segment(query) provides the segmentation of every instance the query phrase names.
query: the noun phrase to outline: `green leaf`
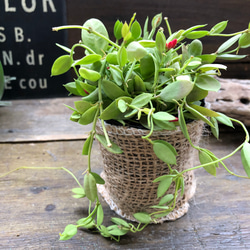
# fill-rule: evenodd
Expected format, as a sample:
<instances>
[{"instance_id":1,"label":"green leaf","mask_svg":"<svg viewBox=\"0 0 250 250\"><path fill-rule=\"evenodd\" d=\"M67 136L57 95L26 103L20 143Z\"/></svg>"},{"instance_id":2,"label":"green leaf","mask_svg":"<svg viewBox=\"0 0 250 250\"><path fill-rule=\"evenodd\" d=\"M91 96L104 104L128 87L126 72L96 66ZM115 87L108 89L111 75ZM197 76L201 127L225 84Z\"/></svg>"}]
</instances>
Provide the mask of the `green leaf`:
<instances>
[{"instance_id":1,"label":"green leaf","mask_svg":"<svg viewBox=\"0 0 250 250\"><path fill-rule=\"evenodd\" d=\"M192 107L188 106L190 105L185 104L185 109L187 110L197 118L203 121L209 125L209 126L213 127L213 124L203 115L196 109Z\"/></svg>"},{"instance_id":2,"label":"green leaf","mask_svg":"<svg viewBox=\"0 0 250 250\"><path fill-rule=\"evenodd\" d=\"M158 198L164 195L169 188L171 184L173 179L171 178L166 178L164 179L159 183L157 191L157 198Z\"/></svg>"},{"instance_id":3,"label":"green leaf","mask_svg":"<svg viewBox=\"0 0 250 250\"><path fill-rule=\"evenodd\" d=\"M154 119L154 122L156 126L162 129L167 130L175 130L176 128L175 124L173 122L169 122L164 120L158 120Z\"/></svg>"},{"instance_id":4,"label":"green leaf","mask_svg":"<svg viewBox=\"0 0 250 250\"><path fill-rule=\"evenodd\" d=\"M122 99L121 98L118 102L118 107L119 109L122 113L126 112L126 111L128 107L126 102Z\"/></svg>"},{"instance_id":5,"label":"green leaf","mask_svg":"<svg viewBox=\"0 0 250 250\"><path fill-rule=\"evenodd\" d=\"M227 50L229 48L238 41L241 36L241 34L237 34L239 35L236 35L232 37L225 42L218 48L217 53L220 54Z\"/></svg>"},{"instance_id":6,"label":"green leaf","mask_svg":"<svg viewBox=\"0 0 250 250\"><path fill-rule=\"evenodd\" d=\"M80 96L80 94L77 89L76 87L76 83L75 82L71 82L63 85L67 90L71 94L75 95Z\"/></svg>"},{"instance_id":7,"label":"green leaf","mask_svg":"<svg viewBox=\"0 0 250 250\"><path fill-rule=\"evenodd\" d=\"M51 70L51 76L61 75L61 74L65 73L71 68L72 62L72 57L71 59L70 55L63 55L56 59L53 64Z\"/></svg>"},{"instance_id":8,"label":"green leaf","mask_svg":"<svg viewBox=\"0 0 250 250\"><path fill-rule=\"evenodd\" d=\"M97 184L101 184L101 185L105 184L105 182L103 178L98 174L93 172L90 173L94 176L94 177L96 181Z\"/></svg>"},{"instance_id":9,"label":"green leaf","mask_svg":"<svg viewBox=\"0 0 250 250\"><path fill-rule=\"evenodd\" d=\"M185 35L187 37L185 38L192 39L198 39L208 35L209 33L208 31L202 30L200 31L193 31Z\"/></svg>"},{"instance_id":10,"label":"green leaf","mask_svg":"<svg viewBox=\"0 0 250 250\"><path fill-rule=\"evenodd\" d=\"M208 94L208 90L206 90L199 88L196 84L194 87L187 97L187 102L192 102L199 101L205 98Z\"/></svg>"},{"instance_id":11,"label":"green leaf","mask_svg":"<svg viewBox=\"0 0 250 250\"><path fill-rule=\"evenodd\" d=\"M121 32L123 25L123 23L121 21L117 20L114 26L114 32L113 30L115 38L118 40L120 40L122 38L122 34Z\"/></svg>"},{"instance_id":12,"label":"green leaf","mask_svg":"<svg viewBox=\"0 0 250 250\"><path fill-rule=\"evenodd\" d=\"M88 55L78 60L73 63L73 66L82 65L86 65L94 63L101 60L102 56L98 54L91 54L89 55Z\"/></svg>"},{"instance_id":13,"label":"green leaf","mask_svg":"<svg viewBox=\"0 0 250 250\"><path fill-rule=\"evenodd\" d=\"M93 82L94 82L98 81L101 77L101 74L98 72L94 70L87 69L87 68L82 67L79 69L79 73L81 76L82 77L87 80L89 80Z\"/></svg>"},{"instance_id":14,"label":"green leaf","mask_svg":"<svg viewBox=\"0 0 250 250\"><path fill-rule=\"evenodd\" d=\"M210 64L214 62L216 60L217 56L216 54L202 54L204 55L196 56L202 59L202 63Z\"/></svg>"},{"instance_id":15,"label":"green leaf","mask_svg":"<svg viewBox=\"0 0 250 250\"><path fill-rule=\"evenodd\" d=\"M190 140L190 138L187 128L183 112L183 108L181 107L179 107L178 110L178 119L181 130L184 136L189 140Z\"/></svg>"},{"instance_id":16,"label":"green leaf","mask_svg":"<svg viewBox=\"0 0 250 250\"><path fill-rule=\"evenodd\" d=\"M154 48L156 43L155 41L151 40L139 40L138 42L145 48Z\"/></svg>"},{"instance_id":17,"label":"green leaf","mask_svg":"<svg viewBox=\"0 0 250 250\"><path fill-rule=\"evenodd\" d=\"M109 70L111 73L113 80L118 86L122 86L124 82L124 80L122 76L122 72L116 67L112 65L110 65L110 69Z\"/></svg>"},{"instance_id":18,"label":"green leaf","mask_svg":"<svg viewBox=\"0 0 250 250\"><path fill-rule=\"evenodd\" d=\"M112 217L111 220L112 222L118 225L119 225L129 228L130 227L128 223L124 220L120 218Z\"/></svg>"},{"instance_id":19,"label":"green leaf","mask_svg":"<svg viewBox=\"0 0 250 250\"><path fill-rule=\"evenodd\" d=\"M175 175L164 175L160 176L153 180L153 183L158 182L159 182L168 178L173 178L177 176Z\"/></svg>"},{"instance_id":20,"label":"green leaf","mask_svg":"<svg viewBox=\"0 0 250 250\"><path fill-rule=\"evenodd\" d=\"M112 226L107 227L109 234L116 236L121 236L127 234L127 232L130 230L128 229L121 228L117 225L110 225Z\"/></svg>"},{"instance_id":21,"label":"green leaf","mask_svg":"<svg viewBox=\"0 0 250 250\"><path fill-rule=\"evenodd\" d=\"M248 56L246 55L241 55L227 54L220 54L222 55L218 55L217 58L223 60L239 60L244 58Z\"/></svg>"},{"instance_id":22,"label":"green leaf","mask_svg":"<svg viewBox=\"0 0 250 250\"><path fill-rule=\"evenodd\" d=\"M108 53L106 57L106 61L111 64L115 65L119 65L118 64L117 54L119 53L115 52L111 52L113 53Z\"/></svg>"},{"instance_id":23,"label":"green leaf","mask_svg":"<svg viewBox=\"0 0 250 250\"><path fill-rule=\"evenodd\" d=\"M218 123L215 117L211 117L211 120L210 120L213 125L213 127L211 127L211 131L212 133L215 137L215 138L219 139L219 130Z\"/></svg>"},{"instance_id":24,"label":"green leaf","mask_svg":"<svg viewBox=\"0 0 250 250\"><path fill-rule=\"evenodd\" d=\"M86 125L91 123L93 122L96 115L96 112L100 111L99 110L99 105L96 105L90 108L82 114L82 115L78 121L78 123L82 125Z\"/></svg>"},{"instance_id":25,"label":"green leaf","mask_svg":"<svg viewBox=\"0 0 250 250\"><path fill-rule=\"evenodd\" d=\"M106 107L100 116L100 119L107 120L114 119L118 120L120 119L124 119L124 116L126 115L126 111L125 113L121 112L121 111L118 106L119 101L122 100L129 104L132 102L132 98L128 97L120 97L112 102L108 107Z\"/></svg>"},{"instance_id":26,"label":"green leaf","mask_svg":"<svg viewBox=\"0 0 250 250\"><path fill-rule=\"evenodd\" d=\"M212 77L208 75L202 74L203 75L199 75L196 80L195 84L200 88L204 90L211 91L217 91L219 90L221 86L219 81L213 77Z\"/></svg>"},{"instance_id":27,"label":"green leaf","mask_svg":"<svg viewBox=\"0 0 250 250\"><path fill-rule=\"evenodd\" d=\"M149 224L151 222L151 218L149 214L147 213L142 212L138 212L138 213L133 214L134 218L140 222L145 224Z\"/></svg>"},{"instance_id":28,"label":"green leaf","mask_svg":"<svg viewBox=\"0 0 250 250\"><path fill-rule=\"evenodd\" d=\"M97 223L97 226L99 226L103 223L104 215L102 206L99 204L97 208L97 221L96 219Z\"/></svg>"},{"instance_id":29,"label":"green leaf","mask_svg":"<svg viewBox=\"0 0 250 250\"><path fill-rule=\"evenodd\" d=\"M106 95L112 100L114 100L122 96L127 96L126 92L121 89L118 85L111 81L107 80L102 80L102 88Z\"/></svg>"},{"instance_id":30,"label":"green leaf","mask_svg":"<svg viewBox=\"0 0 250 250\"><path fill-rule=\"evenodd\" d=\"M178 101L179 100L187 96L192 90L194 85L193 82L186 80L178 80L172 83L171 83L164 88L159 95L162 100L166 102L175 102L174 100Z\"/></svg>"},{"instance_id":31,"label":"green leaf","mask_svg":"<svg viewBox=\"0 0 250 250\"><path fill-rule=\"evenodd\" d=\"M204 151L201 151L200 149L199 154L199 159L201 164L205 164L208 163L213 162L213 160L210 156L209 154ZM214 164L211 164L207 166L203 167L208 173L214 176L216 176L216 164L212 163Z\"/></svg>"},{"instance_id":32,"label":"green leaf","mask_svg":"<svg viewBox=\"0 0 250 250\"><path fill-rule=\"evenodd\" d=\"M90 148L89 147L92 140L92 136L89 136L84 143L82 153L82 155L88 155L89 153Z\"/></svg>"},{"instance_id":33,"label":"green leaf","mask_svg":"<svg viewBox=\"0 0 250 250\"><path fill-rule=\"evenodd\" d=\"M220 64L205 64L201 66L196 70L198 71L205 72L207 71L221 69L226 70L227 68L227 66Z\"/></svg>"},{"instance_id":34,"label":"green leaf","mask_svg":"<svg viewBox=\"0 0 250 250\"><path fill-rule=\"evenodd\" d=\"M166 112L160 111L155 113L154 112L153 117L156 121L157 120L169 121L177 119L176 118L176 117Z\"/></svg>"},{"instance_id":35,"label":"green leaf","mask_svg":"<svg viewBox=\"0 0 250 250\"><path fill-rule=\"evenodd\" d=\"M203 50L203 46L201 41L197 39L194 40L189 44L188 49L189 56L195 56L193 57L199 56L201 55Z\"/></svg>"},{"instance_id":36,"label":"green leaf","mask_svg":"<svg viewBox=\"0 0 250 250\"><path fill-rule=\"evenodd\" d=\"M248 177L250 178L250 144L247 142L245 142L242 148L241 153L241 158L243 166Z\"/></svg>"},{"instance_id":37,"label":"green leaf","mask_svg":"<svg viewBox=\"0 0 250 250\"><path fill-rule=\"evenodd\" d=\"M225 29L227 27L228 21L223 21L219 23L218 23L212 27L210 31L210 35L218 34L222 33Z\"/></svg>"},{"instance_id":38,"label":"green leaf","mask_svg":"<svg viewBox=\"0 0 250 250\"><path fill-rule=\"evenodd\" d=\"M127 52L125 48L125 47L122 46L118 51L117 58L119 66L121 67L125 66L125 63L126 65L128 59Z\"/></svg>"},{"instance_id":39,"label":"green leaf","mask_svg":"<svg viewBox=\"0 0 250 250\"><path fill-rule=\"evenodd\" d=\"M223 124L230 127L234 128L233 124L229 117L219 112L216 112L220 115L216 117L215 116L216 120L217 120Z\"/></svg>"},{"instance_id":40,"label":"green leaf","mask_svg":"<svg viewBox=\"0 0 250 250\"><path fill-rule=\"evenodd\" d=\"M197 25L193 26L186 30L182 32L182 36L185 36L191 32L196 29L202 28L206 26L206 24L204 25Z\"/></svg>"},{"instance_id":41,"label":"green leaf","mask_svg":"<svg viewBox=\"0 0 250 250\"><path fill-rule=\"evenodd\" d=\"M132 100L131 105L136 106L136 107L141 108L148 104L152 98L153 95L150 93L143 93L137 96Z\"/></svg>"},{"instance_id":42,"label":"green leaf","mask_svg":"<svg viewBox=\"0 0 250 250\"><path fill-rule=\"evenodd\" d=\"M90 201L94 202L97 197L97 191L96 182L94 177L91 173L87 173L86 175L85 173L84 180L84 188L86 196Z\"/></svg>"},{"instance_id":43,"label":"green leaf","mask_svg":"<svg viewBox=\"0 0 250 250\"><path fill-rule=\"evenodd\" d=\"M246 48L250 47L250 33L249 32L242 34L242 35L239 39L239 44L240 48Z\"/></svg>"},{"instance_id":44,"label":"green leaf","mask_svg":"<svg viewBox=\"0 0 250 250\"><path fill-rule=\"evenodd\" d=\"M159 204L160 206L165 204L168 203L174 199L174 198L173 194L169 194L165 195L160 201Z\"/></svg>"},{"instance_id":45,"label":"green leaf","mask_svg":"<svg viewBox=\"0 0 250 250\"><path fill-rule=\"evenodd\" d=\"M104 147L106 149L110 152L112 153L119 154L123 153L123 152L118 145L112 142L111 141L112 145L113 146L109 147L107 145L106 139L104 135L96 134L96 137L98 140Z\"/></svg>"},{"instance_id":46,"label":"green leaf","mask_svg":"<svg viewBox=\"0 0 250 250\"><path fill-rule=\"evenodd\" d=\"M71 191L76 195L73 195L73 197L78 199L79 198L84 198L86 195L84 189L79 187L80 188L73 188Z\"/></svg>"},{"instance_id":47,"label":"green leaf","mask_svg":"<svg viewBox=\"0 0 250 250\"><path fill-rule=\"evenodd\" d=\"M218 117L220 114L214 111L204 107L198 105L192 104L188 105L193 108L205 116L212 117Z\"/></svg>"},{"instance_id":48,"label":"green leaf","mask_svg":"<svg viewBox=\"0 0 250 250\"><path fill-rule=\"evenodd\" d=\"M158 140L159 141L153 141L153 148L154 152L158 158L168 164L176 164L176 154L174 153L172 147L174 147L170 144L169 143Z\"/></svg>"},{"instance_id":49,"label":"green leaf","mask_svg":"<svg viewBox=\"0 0 250 250\"><path fill-rule=\"evenodd\" d=\"M156 44L156 48L158 49L160 53L164 52L166 49L166 38L163 32L163 30L159 29L156 35L156 41L155 39Z\"/></svg>"},{"instance_id":50,"label":"green leaf","mask_svg":"<svg viewBox=\"0 0 250 250\"><path fill-rule=\"evenodd\" d=\"M131 28L131 32L134 39L137 39L141 37L142 30L139 22L137 21L136 21L132 24Z\"/></svg>"},{"instance_id":51,"label":"green leaf","mask_svg":"<svg viewBox=\"0 0 250 250\"><path fill-rule=\"evenodd\" d=\"M87 46L95 52L103 56L108 47L108 41L92 33L91 31L92 30L99 33L108 39L109 39L109 36L106 28L103 23L99 20L94 18L92 18L88 20L82 26L86 28L91 30L90 31L88 30L82 30L81 35L83 44Z\"/></svg>"},{"instance_id":52,"label":"green leaf","mask_svg":"<svg viewBox=\"0 0 250 250\"><path fill-rule=\"evenodd\" d=\"M76 234L77 234L77 226L72 224L70 224L66 226L63 233L61 234L60 235L60 240L67 240L71 238Z\"/></svg>"},{"instance_id":53,"label":"green leaf","mask_svg":"<svg viewBox=\"0 0 250 250\"><path fill-rule=\"evenodd\" d=\"M94 221L92 217L87 217L85 218L80 219L77 221L77 225L88 229L93 228L95 225Z\"/></svg>"},{"instance_id":54,"label":"green leaf","mask_svg":"<svg viewBox=\"0 0 250 250\"><path fill-rule=\"evenodd\" d=\"M77 111L81 114L82 114L88 110L90 108L94 106L90 103L82 100L78 101L75 101L74 104Z\"/></svg>"},{"instance_id":55,"label":"green leaf","mask_svg":"<svg viewBox=\"0 0 250 250\"><path fill-rule=\"evenodd\" d=\"M141 45L140 44L139 42L135 41L131 42L127 47L127 59L132 62L135 60L139 60L148 54L147 50Z\"/></svg>"}]
</instances>

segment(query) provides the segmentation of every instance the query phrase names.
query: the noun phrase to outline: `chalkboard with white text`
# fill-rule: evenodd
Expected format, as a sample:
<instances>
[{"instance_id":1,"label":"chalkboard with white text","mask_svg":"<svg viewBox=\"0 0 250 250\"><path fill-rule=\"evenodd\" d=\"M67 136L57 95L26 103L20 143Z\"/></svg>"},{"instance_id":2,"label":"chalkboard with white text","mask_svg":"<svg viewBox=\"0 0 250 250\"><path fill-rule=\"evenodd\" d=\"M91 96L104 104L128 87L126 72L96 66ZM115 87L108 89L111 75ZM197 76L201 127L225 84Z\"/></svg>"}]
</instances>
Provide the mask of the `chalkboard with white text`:
<instances>
[{"instance_id":1,"label":"chalkboard with white text","mask_svg":"<svg viewBox=\"0 0 250 250\"><path fill-rule=\"evenodd\" d=\"M67 31L53 32L52 27L66 24L66 5L65 0L21 0L17 1L11 0L0 0L0 60L4 68L5 82L5 90L3 99L7 100L18 99L66 96L66 91L62 85L68 81L68 74L57 77L50 77L50 71L54 60L64 52L54 44L59 43L65 45L67 44Z\"/></svg>"}]
</instances>

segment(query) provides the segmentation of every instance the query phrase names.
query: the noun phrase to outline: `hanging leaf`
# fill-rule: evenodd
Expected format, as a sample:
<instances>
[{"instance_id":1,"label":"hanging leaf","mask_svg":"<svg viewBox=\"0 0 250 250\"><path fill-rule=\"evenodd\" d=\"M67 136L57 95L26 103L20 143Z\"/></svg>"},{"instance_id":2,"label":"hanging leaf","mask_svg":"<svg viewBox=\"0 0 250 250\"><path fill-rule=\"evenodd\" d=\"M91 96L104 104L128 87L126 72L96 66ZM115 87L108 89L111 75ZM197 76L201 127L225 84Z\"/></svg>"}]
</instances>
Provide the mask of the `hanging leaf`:
<instances>
[{"instance_id":1,"label":"hanging leaf","mask_svg":"<svg viewBox=\"0 0 250 250\"><path fill-rule=\"evenodd\" d=\"M183 107L179 107L178 110L178 119L181 130L184 136L189 140L190 140L190 138L187 128L183 112Z\"/></svg>"},{"instance_id":2,"label":"hanging leaf","mask_svg":"<svg viewBox=\"0 0 250 250\"><path fill-rule=\"evenodd\" d=\"M97 208L97 217L96 222L97 226L99 226L103 223L104 215L103 209L101 205L99 204Z\"/></svg>"},{"instance_id":3,"label":"hanging leaf","mask_svg":"<svg viewBox=\"0 0 250 250\"><path fill-rule=\"evenodd\" d=\"M157 198L158 198L164 195L169 188L171 184L173 179L171 178L166 178L164 179L159 183L157 191Z\"/></svg>"},{"instance_id":4,"label":"hanging leaf","mask_svg":"<svg viewBox=\"0 0 250 250\"><path fill-rule=\"evenodd\" d=\"M74 104L76 108L77 111L81 114L82 114L88 110L90 108L94 106L90 103L82 100L79 101L75 101Z\"/></svg>"},{"instance_id":5,"label":"hanging leaf","mask_svg":"<svg viewBox=\"0 0 250 250\"><path fill-rule=\"evenodd\" d=\"M73 197L79 199L80 198L84 198L86 195L84 189L79 187L80 188L74 188L71 190L74 194Z\"/></svg>"},{"instance_id":6,"label":"hanging leaf","mask_svg":"<svg viewBox=\"0 0 250 250\"><path fill-rule=\"evenodd\" d=\"M217 53L220 54L227 50L229 48L238 41L241 36L241 34L237 34L239 35L236 35L232 37L225 42L218 48Z\"/></svg>"},{"instance_id":7,"label":"hanging leaf","mask_svg":"<svg viewBox=\"0 0 250 250\"><path fill-rule=\"evenodd\" d=\"M159 205L163 205L168 203L174 199L174 195L172 194L168 194L166 195L160 200Z\"/></svg>"},{"instance_id":8,"label":"hanging leaf","mask_svg":"<svg viewBox=\"0 0 250 250\"><path fill-rule=\"evenodd\" d=\"M215 91L217 92L220 88L221 86L219 81L213 77L208 75L202 74L197 77L195 84L200 88L204 90L211 91Z\"/></svg>"},{"instance_id":9,"label":"hanging leaf","mask_svg":"<svg viewBox=\"0 0 250 250\"><path fill-rule=\"evenodd\" d=\"M199 153L199 159L201 164L205 164L208 163L213 162L213 160L210 156L209 154L202 150L200 150ZM214 164L211 164L207 166L203 167L208 173L214 176L216 176L216 164L212 163Z\"/></svg>"},{"instance_id":10,"label":"hanging leaf","mask_svg":"<svg viewBox=\"0 0 250 250\"><path fill-rule=\"evenodd\" d=\"M129 229L120 228L118 225L112 225L108 227L107 227L109 234L116 236L121 236L126 234L129 230Z\"/></svg>"},{"instance_id":11,"label":"hanging leaf","mask_svg":"<svg viewBox=\"0 0 250 250\"><path fill-rule=\"evenodd\" d=\"M89 136L88 137L84 143L82 153L82 155L88 155L89 153L90 147L90 143L91 143L93 139L91 135Z\"/></svg>"},{"instance_id":12,"label":"hanging leaf","mask_svg":"<svg viewBox=\"0 0 250 250\"><path fill-rule=\"evenodd\" d=\"M212 117L218 117L220 114L214 111L198 105L192 104L188 105L193 108L205 116Z\"/></svg>"},{"instance_id":13,"label":"hanging leaf","mask_svg":"<svg viewBox=\"0 0 250 250\"><path fill-rule=\"evenodd\" d=\"M229 117L219 112L216 112L220 115L215 117L218 121L227 126L234 128L233 124Z\"/></svg>"},{"instance_id":14,"label":"hanging leaf","mask_svg":"<svg viewBox=\"0 0 250 250\"><path fill-rule=\"evenodd\" d=\"M70 55L63 55L56 59L53 64L51 70L51 76L55 76L60 75L67 72L71 67L72 63L72 57L71 59Z\"/></svg>"},{"instance_id":15,"label":"hanging leaf","mask_svg":"<svg viewBox=\"0 0 250 250\"><path fill-rule=\"evenodd\" d=\"M154 119L154 122L156 126L162 129L167 130L175 130L176 128L175 124L172 122L167 121L163 120L158 120Z\"/></svg>"},{"instance_id":16,"label":"hanging leaf","mask_svg":"<svg viewBox=\"0 0 250 250\"><path fill-rule=\"evenodd\" d=\"M103 178L98 174L93 172L90 173L94 176L94 177L96 181L97 184L101 184L101 185L105 184L105 182Z\"/></svg>"},{"instance_id":17,"label":"hanging leaf","mask_svg":"<svg viewBox=\"0 0 250 250\"><path fill-rule=\"evenodd\" d=\"M248 48L250 45L250 33L249 32L242 34L242 35L239 40L239 44L240 48Z\"/></svg>"},{"instance_id":18,"label":"hanging leaf","mask_svg":"<svg viewBox=\"0 0 250 250\"><path fill-rule=\"evenodd\" d=\"M170 144L169 143L158 140L157 141L153 141L153 148L154 152L158 158L168 164L176 164L176 155L174 151L173 150L173 146Z\"/></svg>"},{"instance_id":19,"label":"hanging leaf","mask_svg":"<svg viewBox=\"0 0 250 250\"><path fill-rule=\"evenodd\" d=\"M239 60L244 58L248 56L246 55L241 55L227 54L220 54L222 55L218 55L217 58L223 60Z\"/></svg>"},{"instance_id":20,"label":"hanging leaf","mask_svg":"<svg viewBox=\"0 0 250 250\"><path fill-rule=\"evenodd\" d=\"M164 88L159 95L162 100L166 102L175 102L174 100L178 101L179 100L187 96L192 90L194 85L193 82L186 80L178 80L172 83L171 83Z\"/></svg>"},{"instance_id":21,"label":"hanging leaf","mask_svg":"<svg viewBox=\"0 0 250 250\"><path fill-rule=\"evenodd\" d=\"M96 115L96 112L99 111L99 105L96 105L90 108L85 112L83 113L81 117L78 121L79 124L83 125L87 125L93 122L94 119Z\"/></svg>"},{"instance_id":22,"label":"hanging leaf","mask_svg":"<svg viewBox=\"0 0 250 250\"><path fill-rule=\"evenodd\" d=\"M208 94L208 90L205 90L200 88L196 85L195 85L192 90L189 94L186 99L188 103L191 102L199 101L205 98Z\"/></svg>"},{"instance_id":23,"label":"hanging leaf","mask_svg":"<svg viewBox=\"0 0 250 250\"><path fill-rule=\"evenodd\" d=\"M102 80L102 88L106 95L112 100L114 100L122 96L127 96L127 93L118 86L118 85L111 81L107 80L103 79L105 80Z\"/></svg>"},{"instance_id":24,"label":"hanging leaf","mask_svg":"<svg viewBox=\"0 0 250 250\"><path fill-rule=\"evenodd\" d=\"M245 142L242 148L241 153L241 158L243 166L248 177L250 178L250 144L247 142Z\"/></svg>"},{"instance_id":25,"label":"hanging leaf","mask_svg":"<svg viewBox=\"0 0 250 250\"><path fill-rule=\"evenodd\" d=\"M213 126L212 128L211 126L211 130L212 134L216 137L215 138L219 139L219 129L217 120L213 117L211 117L210 121L212 122Z\"/></svg>"},{"instance_id":26,"label":"hanging leaf","mask_svg":"<svg viewBox=\"0 0 250 250\"><path fill-rule=\"evenodd\" d=\"M60 235L60 239L58 240L66 240L70 239L75 235L77 234L77 226L72 224L70 224L66 226L63 233L61 234Z\"/></svg>"},{"instance_id":27,"label":"hanging leaf","mask_svg":"<svg viewBox=\"0 0 250 250\"><path fill-rule=\"evenodd\" d=\"M97 191L96 182L94 177L91 173L87 173L86 175L85 173L84 180L84 188L86 196L90 201L94 202L97 197Z\"/></svg>"},{"instance_id":28,"label":"hanging leaf","mask_svg":"<svg viewBox=\"0 0 250 250\"><path fill-rule=\"evenodd\" d=\"M228 21L223 21L219 23L218 23L212 27L209 33L210 35L214 35L222 33L225 29L227 27Z\"/></svg>"},{"instance_id":29,"label":"hanging leaf","mask_svg":"<svg viewBox=\"0 0 250 250\"><path fill-rule=\"evenodd\" d=\"M129 228L130 227L128 223L124 220L120 218L112 217L111 220L112 222L118 225L122 225L121 226Z\"/></svg>"},{"instance_id":30,"label":"hanging leaf","mask_svg":"<svg viewBox=\"0 0 250 250\"><path fill-rule=\"evenodd\" d=\"M140 222L145 224L149 224L151 222L151 218L148 213L140 212L133 214L134 218Z\"/></svg>"},{"instance_id":31,"label":"hanging leaf","mask_svg":"<svg viewBox=\"0 0 250 250\"><path fill-rule=\"evenodd\" d=\"M186 36L186 38L191 39L197 39L207 36L209 33L209 31L201 30L199 31L194 31L190 32L184 36Z\"/></svg>"},{"instance_id":32,"label":"hanging leaf","mask_svg":"<svg viewBox=\"0 0 250 250\"><path fill-rule=\"evenodd\" d=\"M123 153L123 152L118 145L112 142L111 141L112 145L113 146L109 147L107 146L107 142L105 137L104 135L96 134L96 137L98 140L104 147L106 149L110 152L115 154L119 154Z\"/></svg>"}]
</instances>

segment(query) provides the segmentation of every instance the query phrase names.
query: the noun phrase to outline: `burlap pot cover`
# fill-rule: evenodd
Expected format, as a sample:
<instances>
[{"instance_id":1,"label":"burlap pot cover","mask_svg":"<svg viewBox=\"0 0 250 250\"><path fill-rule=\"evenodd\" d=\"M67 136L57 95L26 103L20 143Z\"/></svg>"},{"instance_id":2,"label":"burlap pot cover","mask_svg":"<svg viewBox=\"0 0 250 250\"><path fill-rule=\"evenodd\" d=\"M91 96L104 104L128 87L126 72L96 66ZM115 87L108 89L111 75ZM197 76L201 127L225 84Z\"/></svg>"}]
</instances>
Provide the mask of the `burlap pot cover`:
<instances>
[{"instance_id":1,"label":"burlap pot cover","mask_svg":"<svg viewBox=\"0 0 250 250\"><path fill-rule=\"evenodd\" d=\"M109 152L100 144L103 160L103 172L100 174L105 181L105 185L98 185L98 191L111 208L119 215L131 221L136 221L132 214L139 212L149 212L156 211L149 207L158 204L157 193L158 183L151 182L157 177L168 174L168 167L153 153L152 145L141 137L146 135L150 132L148 130L105 124L110 140L117 144L123 150L123 154L114 154ZM179 128L174 131L155 131L150 138L153 140L165 140L174 146L178 154L177 159L177 166L171 166L179 171L193 167L194 154L194 150L190 145L188 141L183 135ZM157 219L157 222L162 222L168 220L174 220L184 215L188 210L189 205L188 200L195 194L196 184L193 171L185 173L185 191L183 197L178 197L175 209L166 216ZM197 145L202 134L203 121L194 121L187 125L191 140ZM97 134L104 134L99 122L96 129ZM174 185L171 185L166 194L170 193L174 193Z\"/></svg>"}]
</instances>

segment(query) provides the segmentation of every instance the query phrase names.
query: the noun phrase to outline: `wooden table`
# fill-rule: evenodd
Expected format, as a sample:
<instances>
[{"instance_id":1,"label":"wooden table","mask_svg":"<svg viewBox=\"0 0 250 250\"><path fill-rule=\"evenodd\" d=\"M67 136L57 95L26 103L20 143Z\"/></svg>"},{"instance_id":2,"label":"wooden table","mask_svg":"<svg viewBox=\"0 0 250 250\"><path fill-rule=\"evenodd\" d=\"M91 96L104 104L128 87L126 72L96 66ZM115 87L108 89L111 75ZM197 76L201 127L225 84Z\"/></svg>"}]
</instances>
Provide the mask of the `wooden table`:
<instances>
[{"instance_id":1,"label":"wooden table","mask_svg":"<svg viewBox=\"0 0 250 250\"><path fill-rule=\"evenodd\" d=\"M196 171L197 183L197 188L195 196L190 203L189 212L183 217L174 222L167 222L160 225L150 225L142 232L125 236L117 243L86 230L80 231L75 237L68 241L59 241L59 234L67 224L74 223L80 218L86 215L88 207L87 202L83 199L78 200L71 197L71 189L77 186L71 176L62 170L49 170L20 170L0 179L0 249L158 249L250 249L250 181L230 176L223 169L219 169L217 178L213 178L203 170ZM88 128L83 127L68 120L70 113L61 103L71 105L75 99L67 98L63 99L14 101L11 107L0 107L0 175L21 166L40 167L65 167L71 170L82 182L82 173L86 166L86 157L81 155L81 150L83 143L82 138L86 138ZM203 141L209 149L214 151L216 155L221 156L230 152L242 141L242 134L230 131L222 132L219 142L209 136L204 137ZM228 167L240 174L244 174L240 160L240 153L231 159L225 161ZM95 171L101 172L102 163L97 144L95 142L93 152L93 167ZM105 224L109 224L110 217L116 216L103 201L106 216Z\"/></svg>"}]
</instances>

